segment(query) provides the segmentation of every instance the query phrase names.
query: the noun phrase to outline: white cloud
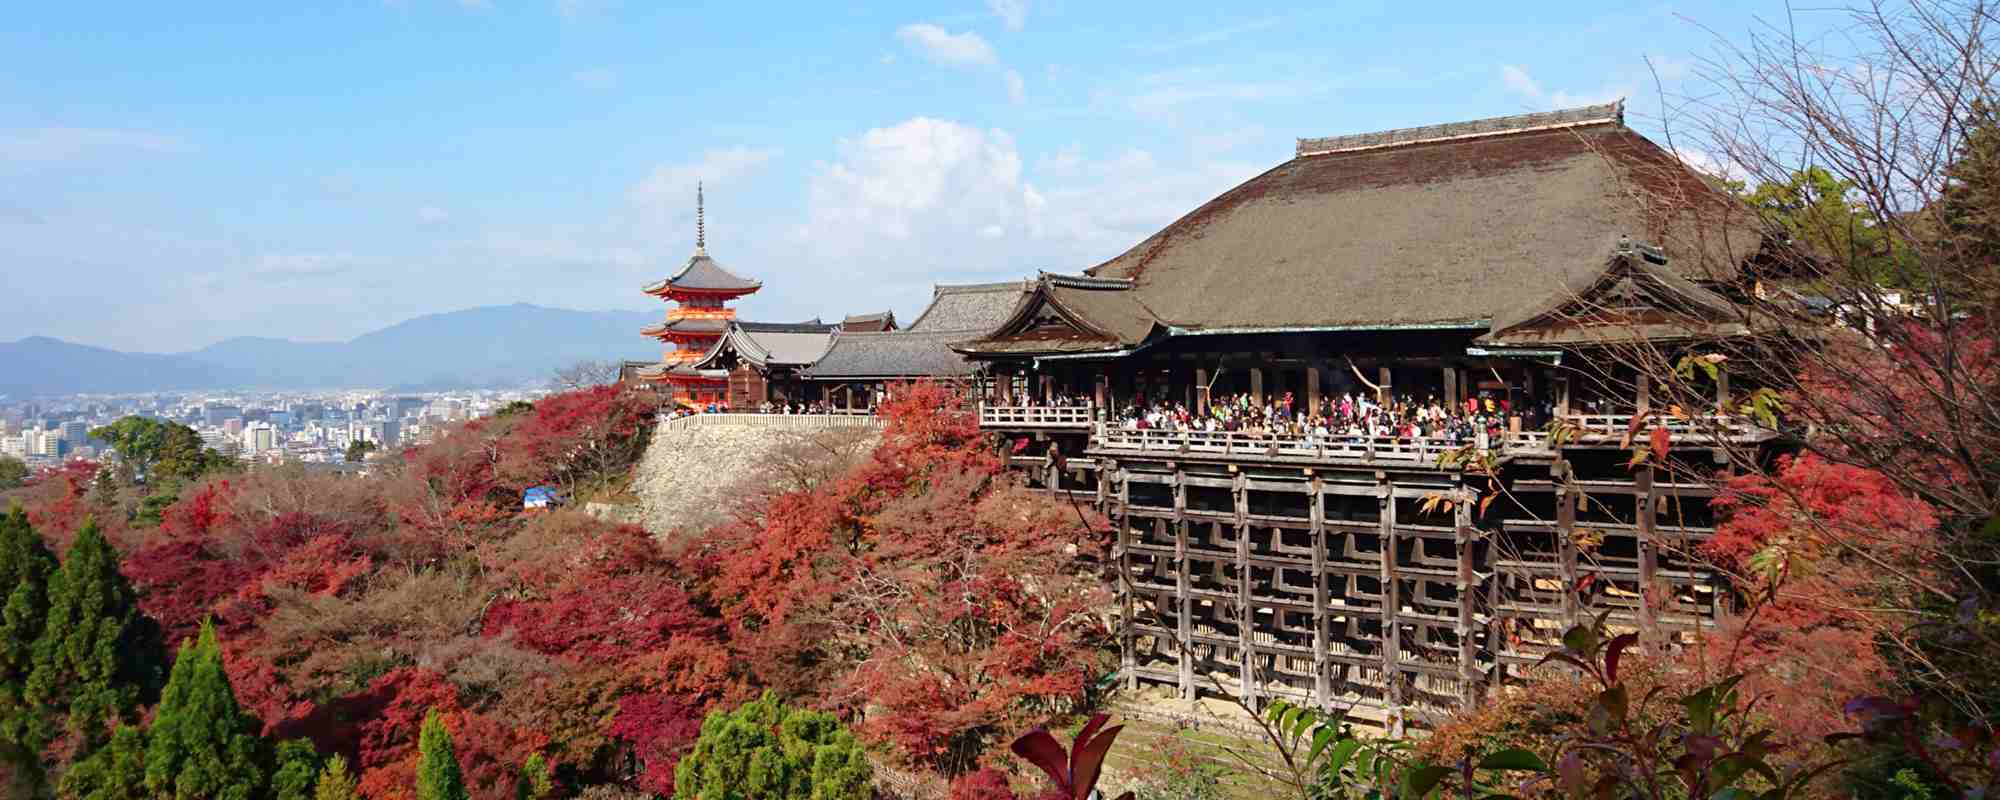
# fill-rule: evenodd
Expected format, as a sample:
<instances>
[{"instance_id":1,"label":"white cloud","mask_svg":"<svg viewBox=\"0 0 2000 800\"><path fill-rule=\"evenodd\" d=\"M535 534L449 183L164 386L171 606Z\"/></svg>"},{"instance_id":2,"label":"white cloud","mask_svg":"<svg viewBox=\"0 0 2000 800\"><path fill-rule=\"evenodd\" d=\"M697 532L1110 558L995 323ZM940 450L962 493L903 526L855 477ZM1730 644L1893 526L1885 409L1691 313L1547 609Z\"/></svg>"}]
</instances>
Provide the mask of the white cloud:
<instances>
[{"instance_id":1,"label":"white cloud","mask_svg":"<svg viewBox=\"0 0 2000 800\"><path fill-rule=\"evenodd\" d=\"M630 191L631 198L640 205L676 209L692 205L696 182L718 183L753 172L778 157L780 151L774 148L736 147L706 150L699 160L687 163L662 165L655 168Z\"/></svg>"},{"instance_id":2,"label":"white cloud","mask_svg":"<svg viewBox=\"0 0 2000 800\"><path fill-rule=\"evenodd\" d=\"M1607 103L1630 96L1632 92L1629 87L1611 87L1601 91L1580 93L1563 90L1549 91L1522 67L1510 64L1501 66L1500 75L1503 86L1538 109L1560 109Z\"/></svg>"},{"instance_id":3,"label":"white cloud","mask_svg":"<svg viewBox=\"0 0 2000 800\"><path fill-rule=\"evenodd\" d=\"M941 66L956 67L991 67L998 65L998 56L993 47L982 37L971 31L955 35L939 26L926 23L906 24L898 29L896 36L919 55Z\"/></svg>"},{"instance_id":4,"label":"white cloud","mask_svg":"<svg viewBox=\"0 0 2000 800\"><path fill-rule=\"evenodd\" d=\"M603 68L592 68L573 72L571 76L574 83L583 88L594 90L603 90L615 87L617 83L617 75L614 71Z\"/></svg>"},{"instance_id":5,"label":"white cloud","mask_svg":"<svg viewBox=\"0 0 2000 800\"><path fill-rule=\"evenodd\" d=\"M1008 91L1010 101L1017 104L1025 102L1026 96L1025 82L1021 74L1014 70L1008 70L1003 75Z\"/></svg>"},{"instance_id":6,"label":"white cloud","mask_svg":"<svg viewBox=\"0 0 2000 800\"><path fill-rule=\"evenodd\" d=\"M1001 19L1008 29L1017 31L1023 29L1029 10L1028 0L988 0L988 7L997 18Z\"/></svg>"},{"instance_id":7,"label":"white cloud","mask_svg":"<svg viewBox=\"0 0 2000 800\"><path fill-rule=\"evenodd\" d=\"M1005 67L994 48L982 37L973 32L954 34L939 26L926 23L912 23L898 29L896 37L918 55L931 63L949 68L985 71L999 77L1010 101L1018 104L1026 101L1026 83L1020 72Z\"/></svg>"},{"instance_id":8,"label":"white cloud","mask_svg":"<svg viewBox=\"0 0 2000 800\"><path fill-rule=\"evenodd\" d=\"M0 163L47 164L130 155L176 155L194 152L196 147L180 137L141 130L73 127L43 127L0 131Z\"/></svg>"}]
</instances>

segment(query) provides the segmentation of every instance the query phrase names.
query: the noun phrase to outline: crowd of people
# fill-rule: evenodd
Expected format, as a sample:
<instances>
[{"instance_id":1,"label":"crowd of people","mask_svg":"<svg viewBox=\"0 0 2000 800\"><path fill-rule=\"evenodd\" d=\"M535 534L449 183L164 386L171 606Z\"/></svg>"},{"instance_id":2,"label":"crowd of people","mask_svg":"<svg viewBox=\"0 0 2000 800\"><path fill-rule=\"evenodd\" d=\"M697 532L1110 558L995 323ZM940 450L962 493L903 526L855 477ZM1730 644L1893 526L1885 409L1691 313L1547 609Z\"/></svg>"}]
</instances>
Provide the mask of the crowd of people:
<instances>
[{"instance_id":1,"label":"crowd of people","mask_svg":"<svg viewBox=\"0 0 2000 800\"><path fill-rule=\"evenodd\" d=\"M1428 440L1457 444L1493 437L1510 428L1509 417L1523 416L1523 428L1539 427L1552 411L1546 405L1516 410L1514 402L1486 391L1455 404L1433 395L1421 400L1401 395L1379 403L1373 395L1352 393L1321 398L1316 406L1288 392L1260 403L1247 394L1213 397L1205 414L1180 402L1149 403L1143 398L1120 409L1116 421L1130 429L1180 431L1226 431L1273 437L1328 441L1364 437L1383 437L1409 441Z\"/></svg>"}]
</instances>

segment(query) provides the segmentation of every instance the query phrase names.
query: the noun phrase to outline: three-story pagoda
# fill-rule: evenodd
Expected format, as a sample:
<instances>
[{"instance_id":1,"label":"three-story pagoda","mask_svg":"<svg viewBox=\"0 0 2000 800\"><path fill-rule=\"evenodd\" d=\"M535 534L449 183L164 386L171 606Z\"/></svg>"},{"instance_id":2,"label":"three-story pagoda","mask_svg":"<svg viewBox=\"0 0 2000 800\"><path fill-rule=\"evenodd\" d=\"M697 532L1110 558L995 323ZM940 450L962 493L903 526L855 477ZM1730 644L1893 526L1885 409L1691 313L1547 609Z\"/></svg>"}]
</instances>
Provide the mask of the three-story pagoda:
<instances>
[{"instance_id":1,"label":"three-story pagoda","mask_svg":"<svg viewBox=\"0 0 2000 800\"><path fill-rule=\"evenodd\" d=\"M643 292L676 304L663 322L641 328L641 333L669 345L659 365L638 372L640 378L662 385L671 402L691 406L727 402L728 378L726 370L702 369L695 366L721 341L737 314L727 303L760 290L762 282L743 278L722 267L706 251L702 188L697 184L697 236L693 254L681 269L666 279L644 286Z\"/></svg>"}]
</instances>

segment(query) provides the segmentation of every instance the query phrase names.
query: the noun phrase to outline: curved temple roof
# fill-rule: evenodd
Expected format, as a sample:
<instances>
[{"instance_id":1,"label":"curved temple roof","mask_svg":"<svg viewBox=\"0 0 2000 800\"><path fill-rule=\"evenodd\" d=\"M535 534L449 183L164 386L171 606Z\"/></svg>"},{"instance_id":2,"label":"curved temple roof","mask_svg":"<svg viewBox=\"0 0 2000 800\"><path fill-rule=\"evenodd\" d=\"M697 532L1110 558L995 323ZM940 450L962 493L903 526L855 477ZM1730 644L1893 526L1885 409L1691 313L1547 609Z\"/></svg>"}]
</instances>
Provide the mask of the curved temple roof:
<instances>
[{"instance_id":1,"label":"curved temple roof","mask_svg":"<svg viewBox=\"0 0 2000 800\"><path fill-rule=\"evenodd\" d=\"M1487 327L1498 314L1543 300L1599 273L1623 236L1660 244L1674 270L1694 279L1726 279L1762 242L1762 229L1747 210L1667 152L1623 125L1621 105L1614 105L1300 142L1300 155L1212 199L1124 253L1087 271L1093 277L1130 279L1132 299L1178 333L1326 328Z\"/></svg>"}]
</instances>

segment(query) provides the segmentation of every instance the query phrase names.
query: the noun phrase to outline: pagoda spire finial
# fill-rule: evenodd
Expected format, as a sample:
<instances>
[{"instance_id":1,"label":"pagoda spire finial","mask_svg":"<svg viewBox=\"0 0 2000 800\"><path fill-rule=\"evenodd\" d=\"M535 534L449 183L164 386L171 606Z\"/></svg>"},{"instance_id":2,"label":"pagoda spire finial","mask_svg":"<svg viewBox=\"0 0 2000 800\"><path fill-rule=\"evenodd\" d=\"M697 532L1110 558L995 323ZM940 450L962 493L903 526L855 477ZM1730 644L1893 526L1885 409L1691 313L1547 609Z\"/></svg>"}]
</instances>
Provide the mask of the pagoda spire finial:
<instances>
[{"instance_id":1,"label":"pagoda spire finial","mask_svg":"<svg viewBox=\"0 0 2000 800\"><path fill-rule=\"evenodd\" d=\"M698 181L697 186L697 228L696 255L705 255L705 229L703 189L702 182Z\"/></svg>"}]
</instances>

